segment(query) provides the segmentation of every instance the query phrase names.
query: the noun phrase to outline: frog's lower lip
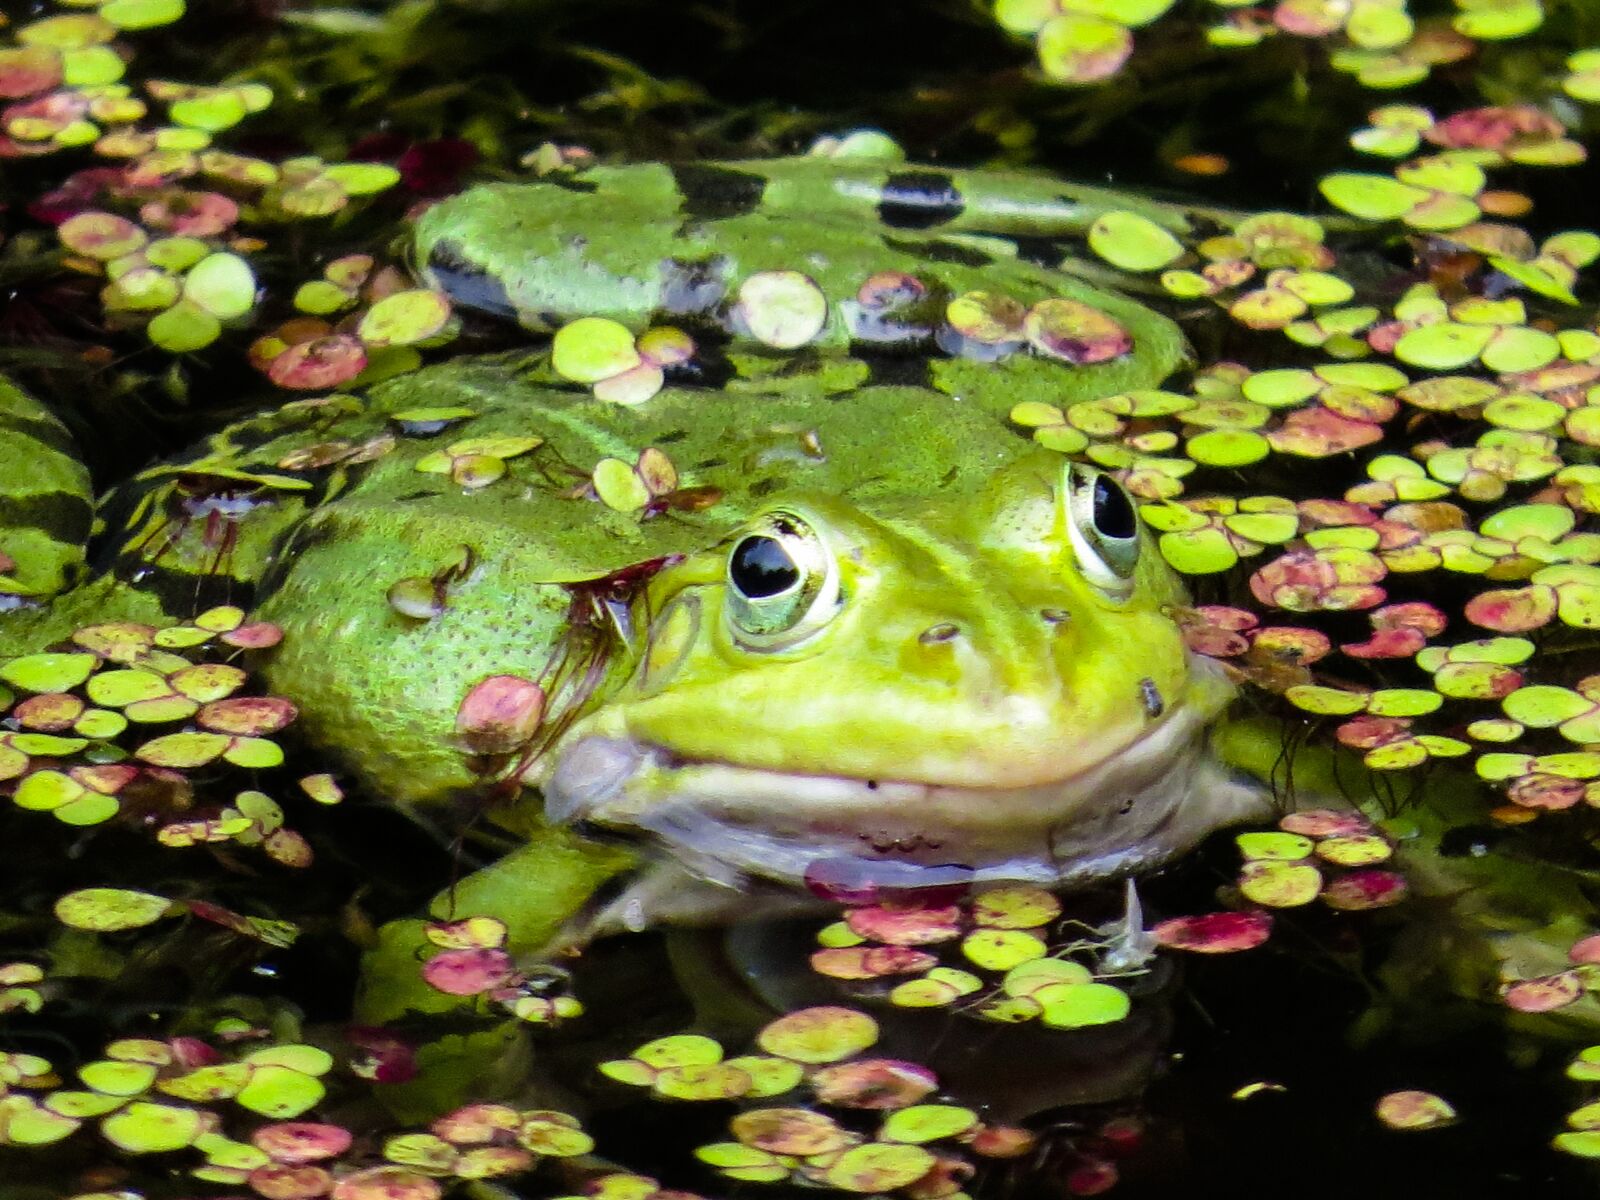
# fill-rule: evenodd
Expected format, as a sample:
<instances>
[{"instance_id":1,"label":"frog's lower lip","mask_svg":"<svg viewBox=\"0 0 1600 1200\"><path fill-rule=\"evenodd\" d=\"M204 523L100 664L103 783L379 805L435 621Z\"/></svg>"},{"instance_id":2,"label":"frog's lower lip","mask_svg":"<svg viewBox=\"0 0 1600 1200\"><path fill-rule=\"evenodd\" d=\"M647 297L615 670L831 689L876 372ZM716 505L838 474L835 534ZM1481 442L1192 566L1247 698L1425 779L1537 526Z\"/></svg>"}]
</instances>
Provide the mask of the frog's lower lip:
<instances>
[{"instance_id":1,"label":"frog's lower lip","mask_svg":"<svg viewBox=\"0 0 1600 1200\"><path fill-rule=\"evenodd\" d=\"M749 876L801 887L822 866L847 862L865 879L906 887L920 874L932 882L956 870L974 882L1003 880L1067 886L1151 867L1182 852L1219 825L1261 816L1267 810L1259 790L1230 779L1207 750L1203 723L1174 711L1142 739L1095 767L1074 776L1033 786L988 788L791 773L715 761L686 760L659 746L611 734L585 733L564 746L543 785L546 816L555 823L587 822L612 830L642 834L664 844L675 858L706 879L735 884Z\"/></svg>"}]
</instances>

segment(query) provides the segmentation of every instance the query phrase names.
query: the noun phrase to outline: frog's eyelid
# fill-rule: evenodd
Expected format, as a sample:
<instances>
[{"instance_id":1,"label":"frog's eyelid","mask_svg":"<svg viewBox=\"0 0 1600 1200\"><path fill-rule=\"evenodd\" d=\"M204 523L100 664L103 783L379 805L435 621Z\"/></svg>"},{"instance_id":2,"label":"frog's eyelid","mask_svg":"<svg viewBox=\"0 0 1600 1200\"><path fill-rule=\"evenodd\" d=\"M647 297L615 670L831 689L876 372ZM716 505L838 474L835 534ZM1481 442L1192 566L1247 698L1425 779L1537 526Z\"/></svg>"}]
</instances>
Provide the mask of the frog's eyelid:
<instances>
[{"instance_id":1,"label":"frog's eyelid","mask_svg":"<svg viewBox=\"0 0 1600 1200\"><path fill-rule=\"evenodd\" d=\"M1096 485L1103 479L1118 491L1131 507L1131 501L1116 482L1099 470L1068 462L1063 471L1061 488L1068 534L1081 574L1093 586L1115 599L1126 599L1132 592L1141 547L1137 529L1132 537L1114 537L1100 530L1095 519Z\"/></svg>"}]
</instances>

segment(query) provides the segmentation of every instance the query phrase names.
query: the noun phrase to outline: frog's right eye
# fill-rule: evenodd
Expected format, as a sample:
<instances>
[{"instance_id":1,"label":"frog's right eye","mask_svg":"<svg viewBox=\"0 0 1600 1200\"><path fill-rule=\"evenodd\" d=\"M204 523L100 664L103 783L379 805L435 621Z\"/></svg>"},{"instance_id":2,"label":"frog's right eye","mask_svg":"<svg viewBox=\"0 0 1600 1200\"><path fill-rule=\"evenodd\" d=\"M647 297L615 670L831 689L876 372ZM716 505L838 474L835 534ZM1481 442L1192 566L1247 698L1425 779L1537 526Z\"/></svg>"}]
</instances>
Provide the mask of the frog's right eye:
<instances>
[{"instance_id":1,"label":"frog's right eye","mask_svg":"<svg viewBox=\"0 0 1600 1200\"><path fill-rule=\"evenodd\" d=\"M726 614L735 639L750 649L771 650L786 648L806 638L826 624L838 610L839 586L837 565L819 533L801 517L786 511L769 514L734 542L728 554Z\"/></svg>"},{"instance_id":2,"label":"frog's right eye","mask_svg":"<svg viewBox=\"0 0 1600 1200\"><path fill-rule=\"evenodd\" d=\"M1138 513L1129 495L1108 473L1069 462L1064 469L1067 528L1079 569L1084 579L1111 598L1124 601L1131 594L1141 551Z\"/></svg>"}]
</instances>

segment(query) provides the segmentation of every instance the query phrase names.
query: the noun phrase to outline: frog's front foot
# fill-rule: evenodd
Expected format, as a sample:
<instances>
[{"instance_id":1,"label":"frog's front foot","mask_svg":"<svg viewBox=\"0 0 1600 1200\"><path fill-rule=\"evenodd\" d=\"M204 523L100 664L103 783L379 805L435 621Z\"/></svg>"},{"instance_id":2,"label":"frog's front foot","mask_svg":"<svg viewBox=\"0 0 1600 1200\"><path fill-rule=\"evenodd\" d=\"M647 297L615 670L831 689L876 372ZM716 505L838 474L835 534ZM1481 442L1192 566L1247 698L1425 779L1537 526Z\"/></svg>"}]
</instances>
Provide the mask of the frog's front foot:
<instances>
[{"instance_id":1,"label":"frog's front foot","mask_svg":"<svg viewBox=\"0 0 1600 1200\"><path fill-rule=\"evenodd\" d=\"M1153 959L1157 951L1158 943L1152 933L1145 928L1143 909L1135 881L1130 878L1125 881L1124 894L1124 911L1121 918L1100 928L1099 932L1106 940L1100 959L1101 968L1108 972L1129 972L1141 970Z\"/></svg>"},{"instance_id":2,"label":"frog's front foot","mask_svg":"<svg viewBox=\"0 0 1600 1200\"><path fill-rule=\"evenodd\" d=\"M801 892L740 877L709 878L677 860L663 857L649 862L624 880L621 892L597 897L591 904L568 920L554 937L551 949L580 946L611 934L639 932L658 925L688 926L727 925L743 921L780 919L817 904Z\"/></svg>"}]
</instances>

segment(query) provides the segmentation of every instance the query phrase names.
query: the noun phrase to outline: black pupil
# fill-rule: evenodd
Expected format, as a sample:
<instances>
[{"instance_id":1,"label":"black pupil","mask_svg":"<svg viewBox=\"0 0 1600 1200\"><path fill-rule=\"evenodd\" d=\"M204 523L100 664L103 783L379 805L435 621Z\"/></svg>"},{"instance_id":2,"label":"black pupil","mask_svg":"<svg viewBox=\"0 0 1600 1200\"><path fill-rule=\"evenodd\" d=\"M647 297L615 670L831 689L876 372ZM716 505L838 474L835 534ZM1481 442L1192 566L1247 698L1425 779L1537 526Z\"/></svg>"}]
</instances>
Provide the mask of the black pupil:
<instances>
[{"instance_id":1,"label":"black pupil","mask_svg":"<svg viewBox=\"0 0 1600 1200\"><path fill-rule=\"evenodd\" d=\"M1093 518L1096 528L1102 536L1115 539L1129 539L1135 537L1137 532L1136 517L1132 504L1123 489L1104 476L1097 476L1094 483L1093 508Z\"/></svg>"},{"instance_id":2,"label":"black pupil","mask_svg":"<svg viewBox=\"0 0 1600 1200\"><path fill-rule=\"evenodd\" d=\"M800 580L800 571L780 542L770 536L752 535L744 538L735 546L730 563L730 580L746 598L759 599L778 594L794 586Z\"/></svg>"}]
</instances>

